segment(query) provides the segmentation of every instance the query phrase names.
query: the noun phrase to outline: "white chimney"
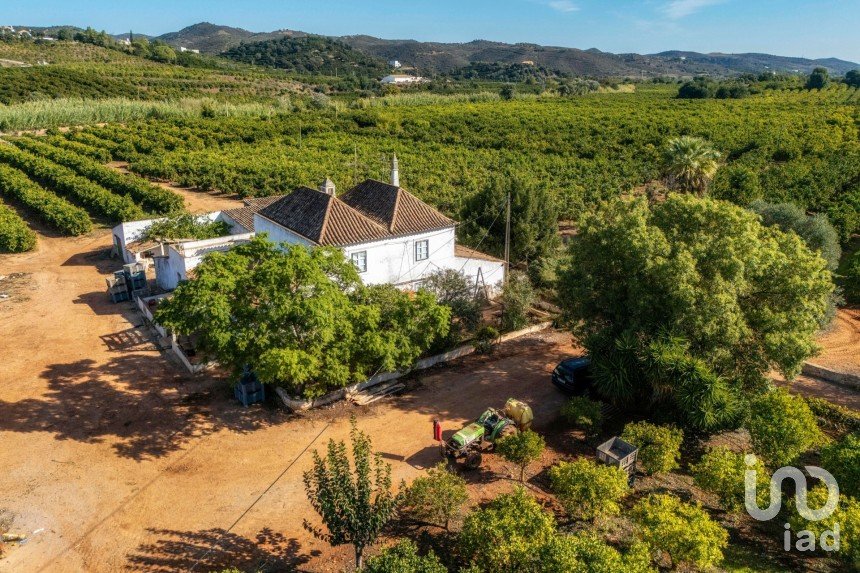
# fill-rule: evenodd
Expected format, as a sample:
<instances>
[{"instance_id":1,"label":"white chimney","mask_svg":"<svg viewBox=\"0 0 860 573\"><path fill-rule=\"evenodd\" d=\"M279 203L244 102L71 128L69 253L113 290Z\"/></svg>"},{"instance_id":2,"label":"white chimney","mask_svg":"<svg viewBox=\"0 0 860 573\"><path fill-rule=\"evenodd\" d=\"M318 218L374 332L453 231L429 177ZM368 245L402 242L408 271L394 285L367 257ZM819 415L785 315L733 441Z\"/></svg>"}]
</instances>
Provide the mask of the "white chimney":
<instances>
[{"instance_id":1,"label":"white chimney","mask_svg":"<svg viewBox=\"0 0 860 573\"><path fill-rule=\"evenodd\" d=\"M336 196L336 191L335 184L327 177L324 182L320 185L319 190L321 192L331 196Z\"/></svg>"},{"instance_id":2,"label":"white chimney","mask_svg":"<svg viewBox=\"0 0 860 573\"><path fill-rule=\"evenodd\" d=\"M399 187L399 167L398 160L396 154L394 154L392 159L391 172L391 185Z\"/></svg>"}]
</instances>

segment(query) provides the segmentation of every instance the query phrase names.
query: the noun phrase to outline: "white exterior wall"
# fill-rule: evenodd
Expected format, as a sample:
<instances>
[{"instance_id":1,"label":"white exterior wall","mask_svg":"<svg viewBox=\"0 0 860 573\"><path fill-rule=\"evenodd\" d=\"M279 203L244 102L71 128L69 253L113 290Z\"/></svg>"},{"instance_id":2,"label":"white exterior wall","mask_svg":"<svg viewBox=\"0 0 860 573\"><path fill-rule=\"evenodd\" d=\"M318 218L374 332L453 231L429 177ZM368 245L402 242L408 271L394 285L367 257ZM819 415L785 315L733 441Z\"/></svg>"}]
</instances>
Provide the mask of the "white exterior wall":
<instances>
[{"instance_id":1,"label":"white exterior wall","mask_svg":"<svg viewBox=\"0 0 860 573\"><path fill-rule=\"evenodd\" d=\"M475 284L479 275L479 270L483 281L480 286L485 286L489 287L491 297L499 293L504 282L505 266L504 261L492 261L484 259L469 259L456 256L455 261L457 270L462 269L462 273L469 278L471 283Z\"/></svg>"},{"instance_id":2,"label":"white exterior wall","mask_svg":"<svg viewBox=\"0 0 860 573\"><path fill-rule=\"evenodd\" d=\"M241 234L196 241L191 241L175 245L168 245L166 256L155 257L156 281L159 287L166 290L174 290L181 281L187 280L189 272L197 266L208 253L219 251L225 251L253 239L254 233Z\"/></svg>"},{"instance_id":3,"label":"white exterior wall","mask_svg":"<svg viewBox=\"0 0 860 573\"><path fill-rule=\"evenodd\" d=\"M364 284L380 284L385 283L406 286L441 268L453 268L455 258L454 254L455 242L454 227L417 234L350 246L342 248L348 260L355 253L363 251L367 252L367 270L360 275ZM415 243L422 240L427 240L429 258L423 261L415 261Z\"/></svg>"},{"instance_id":4,"label":"white exterior wall","mask_svg":"<svg viewBox=\"0 0 860 573\"><path fill-rule=\"evenodd\" d=\"M142 220L122 223L116 226L112 230L113 237L112 240L119 251L125 263L133 263L141 260L140 255L129 252L127 248L128 244L140 239L142 235L153 223L164 220L166 218L156 218L152 219ZM202 214L195 216L201 219L205 219L211 221L222 221L231 226L231 234L240 234L246 231L228 216L219 211L209 213Z\"/></svg>"}]
</instances>

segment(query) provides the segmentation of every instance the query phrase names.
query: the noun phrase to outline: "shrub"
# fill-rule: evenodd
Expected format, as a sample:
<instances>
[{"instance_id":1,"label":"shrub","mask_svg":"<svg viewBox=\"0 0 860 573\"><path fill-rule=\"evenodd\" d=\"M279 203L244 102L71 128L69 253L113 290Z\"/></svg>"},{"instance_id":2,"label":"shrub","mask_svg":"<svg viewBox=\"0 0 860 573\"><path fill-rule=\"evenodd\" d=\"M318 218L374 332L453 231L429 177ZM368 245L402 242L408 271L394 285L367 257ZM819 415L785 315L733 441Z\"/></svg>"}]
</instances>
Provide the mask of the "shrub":
<instances>
[{"instance_id":1,"label":"shrub","mask_svg":"<svg viewBox=\"0 0 860 573\"><path fill-rule=\"evenodd\" d=\"M89 232L92 228L92 224L86 211L73 205L64 199L42 188L31 180L23 173L9 166L0 164L0 193L15 198L34 213L40 219L63 234L76 236Z\"/></svg>"},{"instance_id":2,"label":"shrub","mask_svg":"<svg viewBox=\"0 0 860 573\"><path fill-rule=\"evenodd\" d=\"M709 450L702 458L699 463L690 468L697 485L703 489L716 495L725 509L732 512L738 512L744 508L745 486L745 472L747 468L745 460L745 454L734 452L724 447L716 447ZM769 482L768 475L761 461L756 459L756 467L758 483L757 493L767 495Z\"/></svg>"},{"instance_id":3,"label":"shrub","mask_svg":"<svg viewBox=\"0 0 860 573\"><path fill-rule=\"evenodd\" d=\"M488 571L516 571L526 569L540 549L555 536L555 520L551 514L543 510L536 500L521 487L517 487L512 493L500 495L484 508L473 512L466 519L460 535L460 544L469 561Z\"/></svg>"},{"instance_id":4,"label":"shrub","mask_svg":"<svg viewBox=\"0 0 860 573\"><path fill-rule=\"evenodd\" d=\"M785 466L796 460L799 455L817 445L821 444L824 438L817 424L816 419L808 405L802 398L793 396L783 389L779 388L769 391L753 399L750 406L750 414L747 424L752 440L754 450L761 455L771 467Z\"/></svg>"},{"instance_id":5,"label":"shrub","mask_svg":"<svg viewBox=\"0 0 860 573\"><path fill-rule=\"evenodd\" d=\"M450 522L461 517L464 504L468 501L468 494L465 480L461 477L448 470L443 461L436 466L427 471L427 475L416 478L406 491L400 511L418 520L449 529Z\"/></svg>"},{"instance_id":6,"label":"shrub","mask_svg":"<svg viewBox=\"0 0 860 573\"><path fill-rule=\"evenodd\" d=\"M678 463L680 456L680 447L683 441L683 431L669 426L659 426L645 422L626 424L621 438L640 449L637 457L638 465L648 474L668 472L679 467Z\"/></svg>"},{"instance_id":7,"label":"shrub","mask_svg":"<svg viewBox=\"0 0 860 573\"><path fill-rule=\"evenodd\" d=\"M226 236L231 232L228 224L222 221L213 221L203 216L198 216L187 213L183 213L155 221L141 233L141 240L180 239L193 239L200 240Z\"/></svg>"},{"instance_id":8,"label":"shrub","mask_svg":"<svg viewBox=\"0 0 860 573\"><path fill-rule=\"evenodd\" d=\"M636 525L637 536L655 551L665 552L676 567L682 564L687 564L703 569L719 565L723 558L723 551L728 545L728 532L711 518L700 506L686 503L674 496L662 494L652 494L635 505L632 511L632 517Z\"/></svg>"},{"instance_id":9,"label":"shrub","mask_svg":"<svg viewBox=\"0 0 860 573\"><path fill-rule=\"evenodd\" d=\"M525 471L527 467L530 463L539 459L545 447L545 441L543 437L528 428L527 430L504 437L498 440L496 446L496 450L502 457L518 466L520 470L520 481L524 481Z\"/></svg>"},{"instance_id":10,"label":"shrub","mask_svg":"<svg viewBox=\"0 0 860 573\"><path fill-rule=\"evenodd\" d=\"M650 573L657 571L651 566L648 549L642 542L634 542L625 555L608 544L596 534L584 532L571 535L557 535L540 550L537 561L530 571L542 573Z\"/></svg>"},{"instance_id":11,"label":"shrub","mask_svg":"<svg viewBox=\"0 0 860 573\"><path fill-rule=\"evenodd\" d=\"M485 325L476 332L474 339L474 345L477 352L487 354L491 353L496 343L498 342L500 335L497 329L489 325Z\"/></svg>"},{"instance_id":12,"label":"shrub","mask_svg":"<svg viewBox=\"0 0 860 573\"><path fill-rule=\"evenodd\" d=\"M476 296L474 285L461 273L452 269L439 269L426 277L422 282L422 289L433 293L436 297L438 302L451 308L452 327L449 337L453 336L459 339L465 333L473 331L480 324L481 316L482 299Z\"/></svg>"},{"instance_id":13,"label":"shrub","mask_svg":"<svg viewBox=\"0 0 860 573\"><path fill-rule=\"evenodd\" d=\"M28 251L34 247L36 243L36 237L34 233L17 213L2 203L0 203L0 252L8 252L12 253Z\"/></svg>"},{"instance_id":14,"label":"shrub","mask_svg":"<svg viewBox=\"0 0 860 573\"><path fill-rule=\"evenodd\" d=\"M447 573L447 570L432 551L423 557L418 554L418 549L414 542L407 539L399 541L396 545L385 549L376 556L368 559L366 565L361 569L361 573Z\"/></svg>"},{"instance_id":15,"label":"shrub","mask_svg":"<svg viewBox=\"0 0 860 573\"><path fill-rule=\"evenodd\" d=\"M841 440L825 446L821 452L821 464L826 469L837 479L841 492L848 496L860 499L860 434L856 433L847 435Z\"/></svg>"},{"instance_id":16,"label":"shrub","mask_svg":"<svg viewBox=\"0 0 860 573\"><path fill-rule=\"evenodd\" d=\"M619 501L629 492L628 475L619 468L607 465L599 464L587 459L580 459L573 462L562 462L551 468L549 474L553 491L571 517L588 520L618 514L620 510Z\"/></svg>"},{"instance_id":17,"label":"shrub","mask_svg":"<svg viewBox=\"0 0 860 573\"><path fill-rule=\"evenodd\" d=\"M517 271L511 271L503 288L501 299L503 306L501 325L503 330L510 331L524 328L529 322L527 312L534 300L535 296L533 288L527 275Z\"/></svg>"},{"instance_id":18,"label":"shrub","mask_svg":"<svg viewBox=\"0 0 860 573\"><path fill-rule=\"evenodd\" d=\"M561 408L561 415L566 421L575 427L583 429L587 433L596 435L599 431L603 421L602 408L602 404L584 397L574 396Z\"/></svg>"},{"instance_id":19,"label":"shrub","mask_svg":"<svg viewBox=\"0 0 860 573\"><path fill-rule=\"evenodd\" d=\"M860 249L852 254L848 262L845 274L845 291L847 298L853 302L860 302Z\"/></svg>"},{"instance_id":20,"label":"shrub","mask_svg":"<svg viewBox=\"0 0 860 573\"><path fill-rule=\"evenodd\" d=\"M805 397L805 400L821 425L828 428L842 432L860 433L860 413L844 406L838 405L821 398L813 397Z\"/></svg>"},{"instance_id":21,"label":"shrub","mask_svg":"<svg viewBox=\"0 0 860 573\"><path fill-rule=\"evenodd\" d=\"M788 502L789 512L788 520L796 536L801 530L811 531L819 540L825 530L833 531L838 524L839 530L839 546L838 555L853 565L856 571L860 566L860 501L840 494L840 500L835 511L829 516L821 520L815 521L806 520L797 512L796 501L793 496ZM807 506L813 510L823 508L828 498L828 490L824 484L819 484L807 491Z\"/></svg>"}]
</instances>

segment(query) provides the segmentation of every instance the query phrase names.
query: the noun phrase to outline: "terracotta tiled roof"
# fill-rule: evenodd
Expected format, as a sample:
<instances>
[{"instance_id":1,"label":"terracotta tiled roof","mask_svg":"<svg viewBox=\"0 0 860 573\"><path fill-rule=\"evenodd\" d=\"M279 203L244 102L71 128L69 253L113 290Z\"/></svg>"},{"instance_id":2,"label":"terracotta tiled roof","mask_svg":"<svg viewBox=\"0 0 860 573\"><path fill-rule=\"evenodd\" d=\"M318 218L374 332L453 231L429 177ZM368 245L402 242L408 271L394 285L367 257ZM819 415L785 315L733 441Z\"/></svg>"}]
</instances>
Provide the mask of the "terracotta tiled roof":
<instances>
[{"instance_id":1,"label":"terracotta tiled roof","mask_svg":"<svg viewBox=\"0 0 860 573\"><path fill-rule=\"evenodd\" d=\"M332 196L307 187L302 187L259 211L259 214L317 244L327 246L340 246L383 239L391 235L385 228L338 199Z\"/></svg>"},{"instance_id":2,"label":"terracotta tiled roof","mask_svg":"<svg viewBox=\"0 0 860 573\"><path fill-rule=\"evenodd\" d=\"M428 231L452 226L456 223L403 189L386 183L370 179L361 183L343 195L339 199L386 228L390 234L397 236Z\"/></svg>"},{"instance_id":3,"label":"terracotta tiled roof","mask_svg":"<svg viewBox=\"0 0 860 573\"><path fill-rule=\"evenodd\" d=\"M254 232L254 214L285 196L281 195L276 195L267 197L249 198L244 200L244 206L239 208L222 211L228 216L244 228L249 232Z\"/></svg>"},{"instance_id":4,"label":"terracotta tiled roof","mask_svg":"<svg viewBox=\"0 0 860 573\"><path fill-rule=\"evenodd\" d=\"M455 248L455 257L473 259L484 260L496 262L504 262L502 260L485 253L472 249L456 243Z\"/></svg>"}]
</instances>

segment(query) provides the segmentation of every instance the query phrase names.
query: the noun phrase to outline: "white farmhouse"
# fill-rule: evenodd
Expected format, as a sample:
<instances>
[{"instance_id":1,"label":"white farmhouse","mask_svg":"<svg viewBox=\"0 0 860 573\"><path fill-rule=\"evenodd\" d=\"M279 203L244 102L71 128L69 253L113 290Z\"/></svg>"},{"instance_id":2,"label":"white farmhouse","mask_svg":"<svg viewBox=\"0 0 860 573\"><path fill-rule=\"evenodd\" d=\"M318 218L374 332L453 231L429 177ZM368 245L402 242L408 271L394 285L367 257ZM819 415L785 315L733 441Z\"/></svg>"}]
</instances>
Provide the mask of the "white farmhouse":
<instances>
[{"instance_id":1,"label":"white farmhouse","mask_svg":"<svg viewBox=\"0 0 860 573\"><path fill-rule=\"evenodd\" d=\"M391 184L368 179L339 197L333 183L327 179L317 190L302 186L288 195L250 199L240 208L204 214L198 217L228 223L231 233L222 237L200 240L145 241L145 231L156 219L123 223L113 229L114 249L126 263L145 262L154 265L157 285L164 290L173 290L208 253L227 250L248 241L257 233L265 233L275 243L337 247L354 263L364 284L391 284L406 290L416 290L426 276L440 269L452 269L465 275L477 290L482 289L491 295L501 286L505 275L504 261L456 244L456 223L400 187L396 155L392 163Z\"/></svg>"},{"instance_id":2,"label":"white farmhouse","mask_svg":"<svg viewBox=\"0 0 860 573\"><path fill-rule=\"evenodd\" d=\"M390 85L409 85L424 82L424 78L420 76L414 76L403 74L392 74L384 77L379 81L383 84Z\"/></svg>"},{"instance_id":3,"label":"white farmhouse","mask_svg":"<svg viewBox=\"0 0 860 573\"><path fill-rule=\"evenodd\" d=\"M502 260L456 245L456 223L400 187L396 155L393 160L391 184L368 179L338 197L334 185L328 178L318 189L302 187L255 213L253 225L256 233L267 233L270 239L279 243L339 247L356 266L365 284L392 284L400 288L415 290L426 276L440 269L452 269L462 273L478 288L486 288L492 292L503 283L505 268Z\"/></svg>"}]
</instances>

